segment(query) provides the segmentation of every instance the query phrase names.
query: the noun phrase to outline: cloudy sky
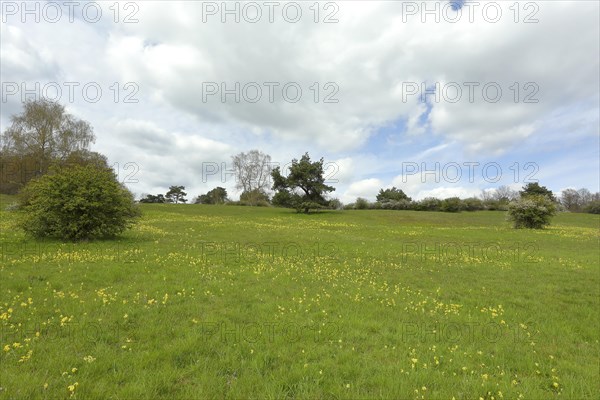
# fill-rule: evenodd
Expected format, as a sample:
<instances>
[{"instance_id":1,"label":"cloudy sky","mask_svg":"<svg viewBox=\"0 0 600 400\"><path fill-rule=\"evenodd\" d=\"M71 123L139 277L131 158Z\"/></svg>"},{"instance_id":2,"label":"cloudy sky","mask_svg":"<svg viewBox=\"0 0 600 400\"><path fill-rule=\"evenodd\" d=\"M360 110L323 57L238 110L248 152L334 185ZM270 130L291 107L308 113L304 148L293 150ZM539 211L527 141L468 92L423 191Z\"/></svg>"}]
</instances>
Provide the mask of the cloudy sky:
<instances>
[{"instance_id":1,"label":"cloudy sky","mask_svg":"<svg viewBox=\"0 0 600 400\"><path fill-rule=\"evenodd\" d=\"M523 2L403 2L399 1L271 2L130 1L25 3L2 1L1 57L2 104L0 128L5 129L25 98L45 96L59 101L73 114L92 123L97 139L92 149L105 154L133 193L164 193L170 185L185 185L190 199L217 186L224 186L235 199L235 179L228 171L232 154L258 148L282 166L308 151L312 159L325 158L327 179L337 188L333 195L348 203L360 196L373 199L379 188L397 186L414 198L478 195L482 190L508 184L516 188L534 179L556 192L568 187L599 190L599 92L599 2L570 0Z\"/></svg>"}]
</instances>

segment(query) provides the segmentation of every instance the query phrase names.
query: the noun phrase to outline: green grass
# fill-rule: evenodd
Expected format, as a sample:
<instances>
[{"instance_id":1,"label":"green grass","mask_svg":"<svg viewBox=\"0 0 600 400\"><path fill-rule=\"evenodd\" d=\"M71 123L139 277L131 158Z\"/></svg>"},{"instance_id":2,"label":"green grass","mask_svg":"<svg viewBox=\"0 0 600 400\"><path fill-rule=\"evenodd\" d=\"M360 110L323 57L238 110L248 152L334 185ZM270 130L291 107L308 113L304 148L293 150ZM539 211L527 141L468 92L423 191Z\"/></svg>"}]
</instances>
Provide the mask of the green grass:
<instances>
[{"instance_id":1,"label":"green grass","mask_svg":"<svg viewBox=\"0 0 600 400\"><path fill-rule=\"evenodd\" d=\"M544 231L512 230L501 211L452 214L399 211L340 211L303 215L281 209L222 206L144 205L141 223L118 240L75 244L27 239L15 226L16 213L1 211L0 324L1 398L96 398L100 399L185 398L390 398L398 399L463 398L506 399L597 398L599 391L600 309L599 216L563 213ZM13 199L1 196L2 209Z\"/></svg>"}]
</instances>

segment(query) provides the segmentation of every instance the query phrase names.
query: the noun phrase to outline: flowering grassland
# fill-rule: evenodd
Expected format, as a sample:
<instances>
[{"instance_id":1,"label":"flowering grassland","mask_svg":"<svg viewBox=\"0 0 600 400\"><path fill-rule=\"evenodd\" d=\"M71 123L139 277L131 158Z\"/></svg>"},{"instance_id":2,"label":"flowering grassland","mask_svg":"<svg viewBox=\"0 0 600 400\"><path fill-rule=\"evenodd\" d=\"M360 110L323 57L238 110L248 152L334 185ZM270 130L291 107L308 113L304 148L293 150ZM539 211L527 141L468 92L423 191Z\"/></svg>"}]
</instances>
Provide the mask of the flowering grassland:
<instances>
[{"instance_id":1,"label":"flowering grassland","mask_svg":"<svg viewBox=\"0 0 600 400\"><path fill-rule=\"evenodd\" d=\"M340 211L306 215L273 208L189 205L143 205L141 223L116 241L68 243L31 240L14 228L16 215L1 206L0 327L0 398L80 399L155 398L298 398L505 399L598 398L599 388L600 316L599 216L561 213L546 231L512 230L501 212L447 214L403 211Z\"/></svg>"}]
</instances>

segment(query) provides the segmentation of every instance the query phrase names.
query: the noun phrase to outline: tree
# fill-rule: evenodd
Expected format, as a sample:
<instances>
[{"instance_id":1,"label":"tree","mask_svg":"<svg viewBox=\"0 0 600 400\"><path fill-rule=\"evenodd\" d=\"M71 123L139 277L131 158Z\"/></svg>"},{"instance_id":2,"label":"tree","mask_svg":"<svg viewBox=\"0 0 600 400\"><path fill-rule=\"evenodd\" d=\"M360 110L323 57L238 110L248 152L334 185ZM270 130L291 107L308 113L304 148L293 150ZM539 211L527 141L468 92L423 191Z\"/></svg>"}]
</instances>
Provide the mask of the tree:
<instances>
[{"instance_id":1,"label":"tree","mask_svg":"<svg viewBox=\"0 0 600 400\"><path fill-rule=\"evenodd\" d=\"M227 200L227 192L225 188L221 187L217 187L206 193L208 194L207 195L211 200L211 204L222 204L226 202Z\"/></svg>"},{"instance_id":2,"label":"tree","mask_svg":"<svg viewBox=\"0 0 600 400\"><path fill-rule=\"evenodd\" d=\"M247 153L242 152L232 157L232 162L236 177L236 189L249 193L257 190L266 193L269 187L272 169L271 160L270 156L257 150L252 150Z\"/></svg>"},{"instance_id":3,"label":"tree","mask_svg":"<svg viewBox=\"0 0 600 400\"><path fill-rule=\"evenodd\" d=\"M98 168L110 168L108 162L107 157L97 152L90 151L85 149L81 149L72 152L67 155L65 159L59 160L55 163L62 167L76 165L83 166L88 165L92 165Z\"/></svg>"},{"instance_id":4,"label":"tree","mask_svg":"<svg viewBox=\"0 0 600 400\"><path fill-rule=\"evenodd\" d=\"M555 196L554 198L553 192L544 186L540 186L539 182L530 182L521 189L520 193L521 197L525 197L533 195L539 195L548 197L551 201L556 201Z\"/></svg>"},{"instance_id":5,"label":"tree","mask_svg":"<svg viewBox=\"0 0 600 400\"><path fill-rule=\"evenodd\" d=\"M227 200L227 192L225 188L221 187L216 187L205 194L198 196L195 201L196 204L224 204Z\"/></svg>"},{"instance_id":6,"label":"tree","mask_svg":"<svg viewBox=\"0 0 600 400\"><path fill-rule=\"evenodd\" d=\"M577 191L581 200L581 205L582 207L593 200L594 196L589 190L585 188L582 188Z\"/></svg>"},{"instance_id":7,"label":"tree","mask_svg":"<svg viewBox=\"0 0 600 400\"><path fill-rule=\"evenodd\" d=\"M390 189L380 189L380 190L376 198L378 202L394 201L398 201L403 200L411 201L412 199L405 194L402 190L396 188L395 186Z\"/></svg>"},{"instance_id":8,"label":"tree","mask_svg":"<svg viewBox=\"0 0 600 400\"><path fill-rule=\"evenodd\" d=\"M518 201L510 202L508 209L508 219L513 222L514 228L520 228L541 229L550 224L550 219L556 212L556 208L555 204L549 196L541 194L527 194Z\"/></svg>"},{"instance_id":9,"label":"tree","mask_svg":"<svg viewBox=\"0 0 600 400\"><path fill-rule=\"evenodd\" d=\"M11 116L11 124L0 137L0 168L2 172L0 179L0 192L14 194L32 178L47 173L51 165L62 164L76 160L77 164L100 161L103 156L87 151L88 146L96 140L92 129L88 122L78 119L71 115L66 113L64 106L46 99L25 101L22 114Z\"/></svg>"},{"instance_id":10,"label":"tree","mask_svg":"<svg viewBox=\"0 0 600 400\"><path fill-rule=\"evenodd\" d=\"M518 197L519 193L507 186L503 185L495 189L495 190L492 196L494 200L505 203L516 200Z\"/></svg>"},{"instance_id":11,"label":"tree","mask_svg":"<svg viewBox=\"0 0 600 400\"><path fill-rule=\"evenodd\" d=\"M329 201L329 205L327 206L331 209L335 210L339 210L343 209L344 205L343 204L339 199L335 198L334 198L330 200Z\"/></svg>"},{"instance_id":12,"label":"tree","mask_svg":"<svg viewBox=\"0 0 600 400\"><path fill-rule=\"evenodd\" d=\"M148 194L143 198L138 201L141 203L166 203L167 201L164 196L163 194L154 195Z\"/></svg>"},{"instance_id":13,"label":"tree","mask_svg":"<svg viewBox=\"0 0 600 400\"><path fill-rule=\"evenodd\" d=\"M561 198L560 200L562 205L568 210L573 212L581 210L582 205L582 200L580 194L577 190L573 189L566 189L561 192Z\"/></svg>"},{"instance_id":14,"label":"tree","mask_svg":"<svg viewBox=\"0 0 600 400\"><path fill-rule=\"evenodd\" d=\"M285 191L290 195L297 194L297 198L292 197L294 203L294 207L298 211L304 210L307 214L311 208L314 209L327 206L328 202L324 196L327 193L335 190L335 188L324 183L323 170L323 157L319 161L311 162L308 153L305 153L300 160L293 159L292 164L289 168L289 173L287 177L282 176L279 166L272 171L273 185L272 190Z\"/></svg>"},{"instance_id":15,"label":"tree","mask_svg":"<svg viewBox=\"0 0 600 400\"><path fill-rule=\"evenodd\" d=\"M180 202L184 203L188 200L184 198L187 194L188 193L184 192L185 188L184 186L170 186L169 190L166 194L165 197L168 202L171 202L177 204Z\"/></svg>"},{"instance_id":16,"label":"tree","mask_svg":"<svg viewBox=\"0 0 600 400\"><path fill-rule=\"evenodd\" d=\"M36 237L53 237L70 240L84 240L111 237L119 234L132 225L140 213L134 202L133 196L123 185L119 183L113 170L108 168L100 168L91 165L73 166L66 168L52 167L48 174L30 181L19 196L20 208L23 212L21 227L28 233Z\"/></svg>"},{"instance_id":17,"label":"tree","mask_svg":"<svg viewBox=\"0 0 600 400\"><path fill-rule=\"evenodd\" d=\"M481 200L484 202L488 202L494 200L495 190L493 189L488 189L486 190L482 190L480 196Z\"/></svg>"},{"instance_id":18,"label":"tree","mask_svg":"<svg viewBox=\"0 0 600 400\"><path fill-rule=\"evenodd\" d=\"M11 125L4 133L2 139L2 152L11 153L21 156L31 155L40 161L40 173L46 173L51 161L57 159L64 160L75 151L87 149L89 145L95 141L95 137L89 123L66 113L64 106L52 101L43 98L39 100L29 100L25 102L22 114L11 116Z\"/></svg>"}]
</instances>

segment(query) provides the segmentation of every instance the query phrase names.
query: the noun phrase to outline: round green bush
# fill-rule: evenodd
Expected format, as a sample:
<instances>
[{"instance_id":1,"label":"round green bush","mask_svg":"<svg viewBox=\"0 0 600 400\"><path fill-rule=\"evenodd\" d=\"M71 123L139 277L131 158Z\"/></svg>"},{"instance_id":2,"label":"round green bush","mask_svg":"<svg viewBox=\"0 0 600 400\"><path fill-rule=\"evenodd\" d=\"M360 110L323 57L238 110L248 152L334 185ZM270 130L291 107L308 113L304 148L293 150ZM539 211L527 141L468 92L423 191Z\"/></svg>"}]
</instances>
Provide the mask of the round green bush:
<instances>
[{"instance_id":1,"label":"round green bush","mask_svg":"<svg viewBox=\"0 0 600 400\"><path fill-rule=\"evenodd\" d=\"M463 204L461 199L457 197L453 197L445 199L441 202L440 208L440 211L447 212L458 212L462 211L463 208Z\"/></svg>"},{"instance_id":2,"label":"round green bush","mask_svg":"<svg viewBox=\"0 0 600 400\"><path fill-rule=\"evenodd\" d=\"M369 208L369 201L363 198L359 197L356 200L355 205L355 209L360 210L365 210Z\"/></svg>"},{"instance_id":3,"label":"round green bush","mask_svg":"<svg viewBox=\"0 0 600 400\"><path fill-rule=\"evenodd\" d=\"M20 198L20 208L23 212L21 226L26 232L36 237L51 237L69 240L85 240L112 237L121 233L133 224L140 213L134 202L133 196L117 179L112 169L89 165L53 169L49 173L29 182L22 192Z\"/></svg>"},{"instance_id":4,"label":"round green bush","mask_svg":"<svg viewBox=\"0 0 600 400\"><path fill-rule=\"evenodd\" d=\"M596 214L600 214L600 200L594 200L589 203L584 207L584 211L588 213Z\"/></svg>"},{"instance_id":5,"label":"round green bush","mask_svg":"<svg viewBox=\"0 0 600 400\"><path fill-rule=\"evenodd\" d=\"M508 219L513 222L513 226L516 228L520 228L541 229L550 224L551 217L556 214L556 207L553 201L544 195L529 195L516 202L511 202L508 207Z\"/></svg>"}]
</instances>

